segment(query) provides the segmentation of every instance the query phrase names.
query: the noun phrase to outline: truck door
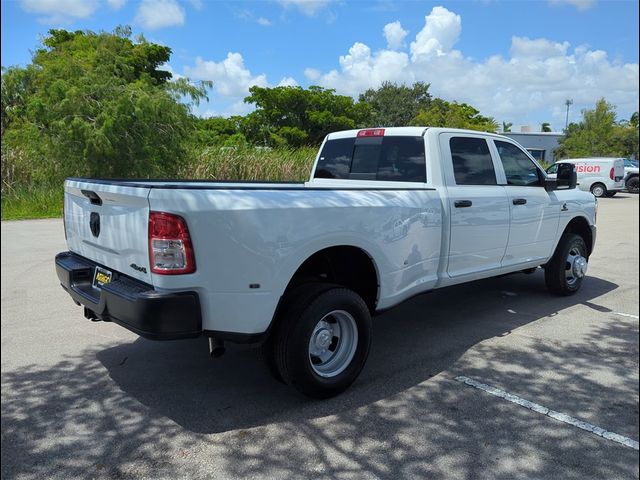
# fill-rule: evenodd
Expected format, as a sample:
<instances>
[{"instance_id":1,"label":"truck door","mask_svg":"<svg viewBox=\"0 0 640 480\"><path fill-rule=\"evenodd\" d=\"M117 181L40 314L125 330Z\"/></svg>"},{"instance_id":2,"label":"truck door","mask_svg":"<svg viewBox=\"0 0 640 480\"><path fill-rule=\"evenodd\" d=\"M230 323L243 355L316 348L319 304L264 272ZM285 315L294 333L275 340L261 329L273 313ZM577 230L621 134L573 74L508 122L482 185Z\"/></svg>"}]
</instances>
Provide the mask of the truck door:
<instances>
[{"instance_id":1,"label":"truck door","mask_svg":"<svg viewBox=\"0 0 640 480\"><path fill-rule=\"evenodd\" d=\"M503 171L499 171L500 183L505 184L504 188L508 196L511 218L508 244L502 263L503 267L537 261L545 262L552 253L556 238L556 234L558 226L560 205L554 192L547 192L544 187L544 175L541 171L526 153L516 145L507 141L493 140L498 157Z\"/></svg>"},{"instance_id":2,"label":"truck door","mask_svg":"<svg viewBox=\"0 0 640 480\"><path fill-rule=\"evenodd\" d=\"M499 268L507 246L509 230L509 203L504 187L498 184L495 164L485 137L480 135L443 133L440 137L440 144L443 155L443 166L448 198L450 216L449 251L447 272L452 278Z\"/></svg>"}]
</instances>

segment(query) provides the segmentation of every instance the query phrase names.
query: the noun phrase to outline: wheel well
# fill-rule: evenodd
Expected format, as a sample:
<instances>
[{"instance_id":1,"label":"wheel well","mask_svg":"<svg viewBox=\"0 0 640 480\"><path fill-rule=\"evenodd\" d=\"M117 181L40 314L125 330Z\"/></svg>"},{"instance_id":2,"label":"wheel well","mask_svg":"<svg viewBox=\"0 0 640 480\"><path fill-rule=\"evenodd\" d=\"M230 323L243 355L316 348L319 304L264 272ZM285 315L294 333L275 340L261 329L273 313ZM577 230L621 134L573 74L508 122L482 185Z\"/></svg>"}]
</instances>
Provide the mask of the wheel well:
<instances>
[{"instance_id":1,"label":"wheel well","mask_svg":"<svg viewBox=\"0 0 640 480\"><path fill-rule=\"evenodd\" d=\"M593 236L592 231L587 220L583 217L574 217L569 223L565 229L565 232L573 233L578 235L582 237L586 244L588 252L588 255L590 255L593 249Z\"/></svg>"},{"instance_id":2,"label":"wheel well","mask_svg":"<svg viewBox=\"0 0 640 480\"><path fill-rule=\"evenodd\" d=\"M287 290L302 283L318 279L342 285L358 293L366 303L371 313L375 312L379 282L375 266L370 256L360 248L351 246L335 246L317 252L307 259L298 269L287 286Z\"/></svg>"}]
</instances>

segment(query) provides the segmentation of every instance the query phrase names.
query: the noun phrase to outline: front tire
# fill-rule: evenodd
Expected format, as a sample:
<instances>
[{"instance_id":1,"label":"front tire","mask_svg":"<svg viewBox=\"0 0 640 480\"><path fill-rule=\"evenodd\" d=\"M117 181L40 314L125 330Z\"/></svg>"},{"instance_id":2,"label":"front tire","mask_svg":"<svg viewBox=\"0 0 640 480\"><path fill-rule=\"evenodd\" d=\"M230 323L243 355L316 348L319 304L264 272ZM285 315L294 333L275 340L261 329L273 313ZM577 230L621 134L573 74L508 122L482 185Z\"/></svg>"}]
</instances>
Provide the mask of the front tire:
<instances>
[{"instance_id":1,"label":"front tire","mask_svg":"<svg viewBox=\"0 0 640 480\"><path fill-rule=\"evenodd\" d=\"M636 176L631 178L626 182L626 187L629 193L636 193L636 195L639 191L639 178L640 177Z\"/></svg>"},{"instance_id":2,"label":"front tire","mask_svg":"<svg viewBox=\"0 0 640 480\"><path fill-rule=\"evenodd\" d=\"M586 273L588 260L586 243L581 236L571 233L566 232L562 236L553 256L545 268L545 280L547 288L553 293L560 295L566 296L575 294L580 288L582 284Z\"/></svg>"},{"instance_id":3,"label":"front tire","mask_svg":"<svg viewBox=\"0 0 640 480\"><path fill-rule=\"evenodd\" d=\"M280 375L284 382L292 386L305 395L314 398L329 398L346 390L355 380L363 368L369 353L371 338L371 317L366 304L358 294L345 288L328 284L325 289L316 287L317 294L311 298L305 295L289 299L289 307L279 320L273 339L274 359Z\"/></svg>"},{"instance_id":4,"label":"front tire","mask_svg":"<svg viewBox=\"0 0 640 480\"><path fill-rule=\"evenodd\" d=\"M603 197L607 195L607 189L605 185L601 183L596 183L591 186L590 192L596 197L599 198Z\"/></svg>"}]
</instances>

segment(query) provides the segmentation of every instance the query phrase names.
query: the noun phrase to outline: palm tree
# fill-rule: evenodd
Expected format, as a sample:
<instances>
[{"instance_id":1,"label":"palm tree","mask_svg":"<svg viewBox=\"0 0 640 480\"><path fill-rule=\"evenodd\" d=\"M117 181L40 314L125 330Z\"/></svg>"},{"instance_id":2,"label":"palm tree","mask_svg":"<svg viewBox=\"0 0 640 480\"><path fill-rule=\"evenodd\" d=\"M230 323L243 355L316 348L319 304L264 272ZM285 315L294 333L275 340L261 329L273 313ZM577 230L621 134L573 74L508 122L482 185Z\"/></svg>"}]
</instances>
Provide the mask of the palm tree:
<instances>
[{"instance_id":1,"label":"palm tree","mask_svg":"<svg viewBox=\"0 0 640 480\"><path fill-rule=\"evenodd\" d=\"M549 122L543 122L541 125L541 131L544 132L550 132L552 131L551 126Z\"/></svg>"},{"instance_id":2,"label":"palm tree","mask_svg":"<svg viewBox=\"0 0 640 480\"><path fill-rule=\"evenodd\" d=\"M503 133L507 133L511 132L511 128L513 124L513 123L503 121L502 127L502 131Z\"/></svg>"}]
</instances>

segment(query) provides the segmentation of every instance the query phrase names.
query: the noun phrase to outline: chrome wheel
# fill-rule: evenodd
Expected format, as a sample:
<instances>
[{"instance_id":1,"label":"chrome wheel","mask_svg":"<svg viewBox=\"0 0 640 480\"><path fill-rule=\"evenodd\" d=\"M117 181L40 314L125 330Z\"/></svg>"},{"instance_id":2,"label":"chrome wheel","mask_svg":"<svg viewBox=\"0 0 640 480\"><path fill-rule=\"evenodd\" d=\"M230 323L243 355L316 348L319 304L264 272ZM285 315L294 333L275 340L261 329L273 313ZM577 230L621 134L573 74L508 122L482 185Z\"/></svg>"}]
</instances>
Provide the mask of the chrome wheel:
<instances>
[{"instance_id":1,"label":"chrome wheel","mask_svg":"<svg viewBox=\"0 0 640 480\"><path fill-rule=\"evenodd\" d=\"M358 332L355 319L349 312L342 310L334 310L324 316L316 325L313 330L308 347L310 364L315 373L322 377L335 377L345 370L353 360L358 344Z\"/></svg>"},{"instance_id":2,"label":"chrome wheel","mask_svg":"<svg viewBox=\"0 0 640 480\"><path fill-rule=\"evenodd\" d=\"M587 260L577 246L573 246L569 251L565 264L565 277L568 286L573 286L582 278L586 275L588 264Z\"/></svg>"}]
</instances>

